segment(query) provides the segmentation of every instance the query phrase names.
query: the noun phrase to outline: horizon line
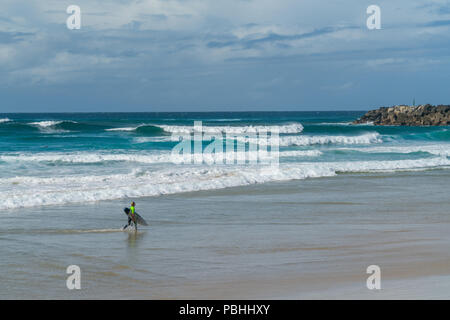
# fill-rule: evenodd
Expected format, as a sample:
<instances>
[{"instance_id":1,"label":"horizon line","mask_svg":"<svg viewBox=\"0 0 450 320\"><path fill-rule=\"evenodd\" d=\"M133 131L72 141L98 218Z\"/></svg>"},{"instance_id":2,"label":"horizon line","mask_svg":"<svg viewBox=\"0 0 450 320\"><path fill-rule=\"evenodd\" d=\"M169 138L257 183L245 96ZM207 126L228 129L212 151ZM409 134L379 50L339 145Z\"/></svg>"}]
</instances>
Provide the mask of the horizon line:
<instances>
[{"instance_id":1,"label":"horizon line","mask_svg":"<svg viewBox=\"0 0 450 320\"><path fill-rule=\"evenodd\" d=\"M366 112L371 109L365 110L282 110L272 111L268 110L238 111L68 111L58 112L50 111L38 112L40 111L33 112L29 111L19 112L1 112L0 114L75 114L110 113L171 113L256 113L254 112L263 113L284 113L307 112Z\"/></svg>"}]
</instances>

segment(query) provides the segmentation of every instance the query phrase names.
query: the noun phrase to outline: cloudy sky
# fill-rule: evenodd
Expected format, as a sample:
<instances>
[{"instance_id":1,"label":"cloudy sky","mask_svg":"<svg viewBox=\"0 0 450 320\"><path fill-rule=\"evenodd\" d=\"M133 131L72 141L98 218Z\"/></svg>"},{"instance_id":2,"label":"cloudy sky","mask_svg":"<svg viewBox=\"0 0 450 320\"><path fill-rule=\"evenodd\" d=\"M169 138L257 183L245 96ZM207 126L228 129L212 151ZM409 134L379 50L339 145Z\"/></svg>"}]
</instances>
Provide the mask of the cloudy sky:
<instances>
[{"instance_id":1,"label":"cloudy sky","mask_svg":"<svg viewBox=\"0 0 450 320\"><path fill-rule=\"evenodd\" d=\"M0 112L141 111L339 110L363 110L384 105L412 103L414 97L418 103L450 104L450 0L328 0L134 0L0 0ZM381 7L381 30L368 30L366 8L373 3ZM81 9L81 30L69 30L66 26L68 5L78 5Z\"/></svg>"}]
</instances>

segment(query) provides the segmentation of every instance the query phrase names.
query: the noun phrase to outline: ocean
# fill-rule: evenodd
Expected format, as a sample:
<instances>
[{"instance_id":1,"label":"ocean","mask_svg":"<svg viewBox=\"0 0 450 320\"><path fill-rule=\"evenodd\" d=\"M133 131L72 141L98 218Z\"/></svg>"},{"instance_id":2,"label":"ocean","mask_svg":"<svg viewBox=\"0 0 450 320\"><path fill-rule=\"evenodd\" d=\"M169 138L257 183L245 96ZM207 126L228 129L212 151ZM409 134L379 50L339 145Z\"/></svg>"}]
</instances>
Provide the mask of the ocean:
<instances>
[{"instance_id":1,"label":"ocean","mask_svg":"<svg viewBox=\"0 0 450 320\"><path fill-rule=\"evenodd\" d=\"M5 210L29 207L83 203L97 201L155 196L202 190L209 190L275 181L299 180L359 172L368 172L443 169L449 167L450 132L448 127L377 127L369 125L353 125L349 124L364 112L244 112L240 113L103 113L79 114L0 114L0 209ZM279 170L273 171L258 165L246 165L174 164L171 158L171 151L178 142L171 140L171 134L178 132L185 133L192 129L195 121L202 121L204 129L219 132L230 129L238 133L245 133L251 128L277 128L280 134Z\"/></svg>"},{"instance_id":2,"label":"ocean","mask_svg":"<svg viewBox=\"0 0 450 320\"><path fill-rule=\"evenodd\" d=\"M448 195L450 138L449 127L385 127L351 124L362 112L238 112L234 113L162 113L0 114L0 298L5 299L109 299L186 299L209 298L217 299L302 298L448 298L450 284L449 253L450 201ZM256 163L234 164L172 163L171 152L178 142L171 139L173 133L190 134L195 121L201 121L207 132L230 131L245 134L253 130L276 129L279 133L279 163L276 168ZM127 219L122 210L136 200L137 210L151 225L140 228L137 234L121 231ZM382 291L368 291L366 267L379 264L382 276ZM81 268L81 290L70 290L66 287L67 269L72 264Z\"/></svg>"}]
</instances>

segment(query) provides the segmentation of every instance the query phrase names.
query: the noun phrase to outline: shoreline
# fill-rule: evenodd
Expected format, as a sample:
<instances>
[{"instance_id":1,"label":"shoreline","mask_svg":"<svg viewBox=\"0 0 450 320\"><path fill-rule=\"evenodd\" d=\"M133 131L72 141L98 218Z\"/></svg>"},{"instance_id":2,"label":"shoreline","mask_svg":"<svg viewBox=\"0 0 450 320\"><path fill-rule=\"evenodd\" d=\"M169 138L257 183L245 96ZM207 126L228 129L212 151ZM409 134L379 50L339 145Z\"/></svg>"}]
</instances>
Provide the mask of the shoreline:
<instances>
[{"instance_id":1,"label":"shoreline","mask_svg":"<svg viewBox=\"0 0 450 320\"><path fill-rule=\"evenodd\" d=\"M450 287L450 256L448 252L450 219L446 211L450 204L445 190L450 174L449 170L385 174L351 174L335 177L265 184L139 199L138 210L151 224L136 237L118 230L126 221L122 209L126 201L108 201L91 204L34 208L23 210L18 225L14 214L1 216L0 238L8 243L0 266L7 279L4 283L9 295L0 294L1 298L62 299L121 299L125 297L132 299L282 299L349 299L396 298L398 294L408 298L448 298L447 290L433 291L433 283ZM68 264L78 264L83 271L82 290L75 292L65 289L66 268ZM382 270L382 291L374 293L365 288L367 265L379 264ZM42 218L48 222L44 228L41 223ZM422 290L412 284L422 283Z\"/></svg>"}]
</instances>

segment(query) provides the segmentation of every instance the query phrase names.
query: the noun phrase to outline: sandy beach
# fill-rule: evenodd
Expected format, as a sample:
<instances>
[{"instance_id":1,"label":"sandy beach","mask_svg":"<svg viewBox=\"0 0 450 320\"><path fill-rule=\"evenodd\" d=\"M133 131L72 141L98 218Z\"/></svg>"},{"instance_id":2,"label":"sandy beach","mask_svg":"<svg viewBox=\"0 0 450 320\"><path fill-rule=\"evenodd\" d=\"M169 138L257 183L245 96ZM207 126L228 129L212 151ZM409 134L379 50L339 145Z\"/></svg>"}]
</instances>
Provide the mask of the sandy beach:
<instances>
[{"instance_id":1,"label":"sandy beach","mask_svg":"<svg viewBox=\"0 0 450 320\"><path fill-rule=\"evenodd\" d=\"M146 210L139 212L149 220L151 226L140 229L137 235L119 230L127 219L121 210L127 203L123 201L108 201L85 205L73 205L11 210L0 216L0 238L3 244L0 266L2 273L0 299L89 299L102 298L111 299L313 299L449 299L450 275L449 232L450 216L448 210L450 203L446 189L450 176L448 169L424 172L407 172L368 174L350 174L337 177L285 182L139 199L138 206ZM73 264L81 268L81 290L67 290L66 285L66 267ZM366 286L366 267L377 264L381 269L381 290L368 290ZM41 225L44 218L47 222L46 226Z\"/></svg>"}]
</instances>

